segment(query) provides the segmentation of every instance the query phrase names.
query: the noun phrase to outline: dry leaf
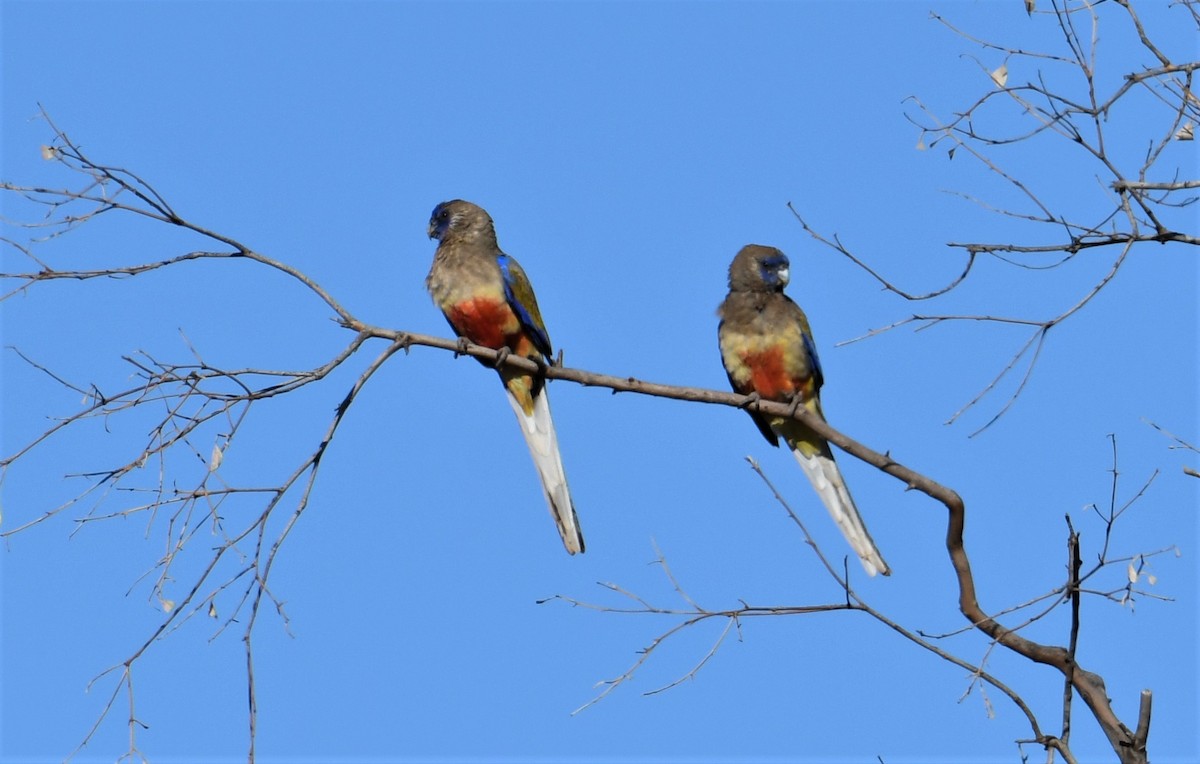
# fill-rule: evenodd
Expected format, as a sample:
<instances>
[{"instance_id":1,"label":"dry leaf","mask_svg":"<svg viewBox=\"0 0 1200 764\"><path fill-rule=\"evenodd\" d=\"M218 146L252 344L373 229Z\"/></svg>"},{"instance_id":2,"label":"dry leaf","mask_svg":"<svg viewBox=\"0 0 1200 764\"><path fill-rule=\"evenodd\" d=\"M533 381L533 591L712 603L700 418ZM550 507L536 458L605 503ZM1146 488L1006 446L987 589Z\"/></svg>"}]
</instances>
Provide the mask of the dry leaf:
<instances>
[{"instance_id":1,"label":"dry leaf","mask_svg":"<svg viewBox=\"0 0 1200 764\"><path fill-rule=\"evenodd\" d=\"M45 160L52 160L56 158L58 153L56 148L42 144L41 149L41 157Z\"/></svg>"},{"instance_id":2,"label":"dry leaf","mask_svg":"<svg viewBox=\"0 0 1200 764\"><path fill-rule=\"evenodd\" d=\"M992 80L998 87L1003 88L1005 87L1007 81L1008 73L1007 66L1003 64L993 71L989 75Z\"/></svg>"},{"instance_id":3,"label":"dry leaf","mask_svg":"<svg viewBox=\"0 0 1200 764\"><path fill-rule=\"evenodd\" d=\"M215 472L221 465L223 458L223 452L219 444L214 444L210 457L209 468L209 472Z\"/></svg>"},{"instance_id":4,"label":"dry leaf","mask_svg":"<svg viewBox=\"0 0 1200 764\"><path fill-rule=\"evenodd\" d=\"M208 611L208 617L215 619L218 617L217 611L215 607L215 603L210 603L210 607Z\"/></svg>"},{"instance_id":5,"label":"dry leaf","mask_svg":"<svg viewBox=\"0 0 1200 764\"><path fill-rule=\"evenodd\" d=\"M1183 141L1190 141L1194 139L1194 126L1192 122L1189 122L1178 130L1174 137L1178 140Z\"/></svg>"}]
</instances>

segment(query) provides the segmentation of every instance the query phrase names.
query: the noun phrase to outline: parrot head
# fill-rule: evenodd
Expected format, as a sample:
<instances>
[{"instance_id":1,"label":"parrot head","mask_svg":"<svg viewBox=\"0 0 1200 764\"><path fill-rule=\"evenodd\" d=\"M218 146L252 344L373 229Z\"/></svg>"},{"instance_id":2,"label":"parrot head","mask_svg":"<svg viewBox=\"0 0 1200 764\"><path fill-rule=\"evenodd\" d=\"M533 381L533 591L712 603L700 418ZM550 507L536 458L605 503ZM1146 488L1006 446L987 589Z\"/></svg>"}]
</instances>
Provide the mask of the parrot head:
<instances>
[{"instance_id":1,"label":"parrot head","mask_svg":"<svg viewBox=\"0 0 1200 764\"><path fill-rule=\"evenodd\" d=\"M782 291L790 279L790 263L788 257L777 248L759 245L747 245L741 249L731 264L729 274L730 289L741 291Z\"/></svg>"},{"instance_id":2,"label":"parrot head","mask_svg":"<svg viewBox=\"0 0 1200 764\"><path fill-rule=\"evenodd\" d=\"M492 220L486 211L471 202L456 199L440 203L434 208L429 221L428 232L429 238L444 241L448 237L471 238L475 235L494 230Z\"/></svg>"}]
</instances>

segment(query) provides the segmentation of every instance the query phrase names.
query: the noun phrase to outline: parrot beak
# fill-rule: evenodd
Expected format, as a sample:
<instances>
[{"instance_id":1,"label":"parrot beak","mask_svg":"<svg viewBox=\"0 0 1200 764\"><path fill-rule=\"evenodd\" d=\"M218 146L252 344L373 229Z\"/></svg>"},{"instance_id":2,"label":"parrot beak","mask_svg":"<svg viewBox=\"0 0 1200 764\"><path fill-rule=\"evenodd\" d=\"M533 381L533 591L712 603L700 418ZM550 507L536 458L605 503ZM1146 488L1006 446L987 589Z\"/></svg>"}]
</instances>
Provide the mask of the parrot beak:
<instances>
[{"instance_id":1,"label":"parrot beak","mask_svg":"<svg viewBox=\"0 0 1200 764\"><path fill-rule=\"evenodd\" d=\"M427 230L428 237L431 239L435 239L438 238L437 229L435 222L431 220Z\"/></svg>"}]
</instances>

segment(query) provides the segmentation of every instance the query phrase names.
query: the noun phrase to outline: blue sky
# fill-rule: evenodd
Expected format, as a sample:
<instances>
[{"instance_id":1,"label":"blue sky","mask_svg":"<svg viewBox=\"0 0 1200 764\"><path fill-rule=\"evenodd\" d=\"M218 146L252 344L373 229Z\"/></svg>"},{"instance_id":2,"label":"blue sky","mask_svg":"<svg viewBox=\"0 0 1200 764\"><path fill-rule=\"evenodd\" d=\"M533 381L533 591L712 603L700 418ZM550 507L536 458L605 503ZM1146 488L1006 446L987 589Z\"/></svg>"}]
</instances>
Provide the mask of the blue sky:
<instances>
[{"instance_id":1,"label":"blue sky","mask_svg":"<svg viewBox=\"0 0 1200 764\"><path fill-rule=\"evenodd\" d=\"M573 367L664 382L725 389L714 333L729 259L746 242L777 245L793 258L791 295L807 309L823 357L826 413L835 427L956 489L968 502L968 541L984 607L994 612L1045 593L1061 582L1068 512L1094 560L1104 531L1086 506L1108 507L1115 434L1123 503L1158 469L1162 472L1116 528L1115 556L1179 546L1150 562L1165 603L1141 598L1135 608L1086 599L1079 661L1105 677L1119 716L1133 724L1140 689L1155 690L1151 756L1170 763L1197 759L1197 481L1181 471L1196 464L1144 420L1197 440L1197 262L1182 246L1139 250L1101 297L1051 333L1031 382L1009 414L972 439L1012 391L1013 379L951 427L943 423L993 377L1028 335L1006 326L958 324L837 344L921 310L1044 317L1070 305L1109 267L1110 255L1085 256L1054 272L1028 272L987 260L968 284L934 307L908 305L802 230L786 205L914 292L938 287L962 268L948 241L1036 241L1043 232L983 210L947 190L1016 205L1011 189L961 154L918 150L912 95L944 116L987 91L986 72L1004 62L930 18L932 10L968 32L1032 50L1056 44L1056 24L1015 2L609 3L5 3L3 9L3 179L59 187L73 179L38 154L51 135L37 104L95 159L138 172L185 217L308 273L363 321L444 336L448 332L422 285L435 247L424 234L434 204L461 196L490 210L502 245L530 274L553 342ZM684 605L654 561L656 545L689 595L706 608L834 603L841 597L743 457L755 456L835 560L847 551L791 457L768 446L742 412L551 384L561 448L589 551L571 559L559 544L515 423L492 372L443 352L418 348L390 360L359 397L326 455L312 502L285 543L270 581L291 622L264 613L254 635L261 760L548 760L1013 761L1029 727L999 693L966 695L970 677L864 617L845 614L747 620L693 679L659 695L642 694L684 676L707 654L723 625L709 622L673 637L622 688L571 716L678 619L534 603L556 594L613 607L629 604L596 583L610 582L667 608ZM89 731L117 679L88 680L138 647L164 617L144 574L163 553L164 518L73 524L92 504L8 539L1 557L0 762L62 760ZM68 380L110 391L130 383L132 353L186 362L190 344L213 365L304 368L324 362L350 338L309 293L249 262L197 262L130 280L44 284L2 305L3 339ZM243 760L246 747L245 659L238 626L212 639L217 622L199 616L151 647L133 668L139 749L154 761ZM855 583L870 603L910 628L938 634L960 629L940 507L845 455L838 460L894 576ZM221 468L230 483L276 482L314 449L335 407L381 343L316 387L255 407ZM4 529L49 510L82 484L61 476L129 461L144 441L149 419L110 419L32 453L4 479ZM107 215L37 250L60 269L147 262L212 244L148 222ZM1104 196L1099 168L1046 136L998 156L1061 209L1080 212ZM3 452L6 456L81 401L6 351L2 360ZM1062 682L971 635L938 642L1010 682L1054 730ZM1145 58L1115 6L1102 14L1101 75L1114 79ZM1156 38L1181 61L1196 51L1183 8L1144 10ZM112 761L128 747L125 695L78 759ZM1111 114L1113 153L1135 162L1148 140L1128 112ZM1072 736L1080 760L1111 760L1094 722L1078 712ZM208 542L200 536L168 588L182 596ZM1194 175L1195 148L1176 143L1161 164ZM1058 617L1030 628L1029 637L1063 644L1067 623ZM1010 82L1035 77L1028 64L1010 63ZM235 520L258 510L249 502L225 508ZM106 497L101 511L130 505L120 494ZM5 270L26 265L6 249ZM29 212L6 198L5 216Z\"/></svg>"}]
</instances>

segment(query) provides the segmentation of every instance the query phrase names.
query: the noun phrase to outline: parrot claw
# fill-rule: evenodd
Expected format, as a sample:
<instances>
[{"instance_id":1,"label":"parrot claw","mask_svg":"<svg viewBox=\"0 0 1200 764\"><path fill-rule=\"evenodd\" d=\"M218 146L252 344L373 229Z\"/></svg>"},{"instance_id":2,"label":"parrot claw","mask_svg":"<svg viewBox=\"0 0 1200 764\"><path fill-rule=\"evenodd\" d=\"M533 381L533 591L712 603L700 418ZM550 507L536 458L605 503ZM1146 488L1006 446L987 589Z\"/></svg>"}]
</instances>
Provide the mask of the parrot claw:
<instances>
[{"instance_id":1,"label":"parrot claw","mask_svg":"<svg viewBox=\"0 0 1200 764\"><path fill-rule=\"evenodd\" d=\"M471 342L465 337L459 337L457 341L457 348L455 352L455 356L456 358L462 355L466 355Z\"/></svg>"},{"instance_id":2,"label":"parrot claw","mask_svg":"<svg viewBox=\"0 0 1200 764\"><path fill-rule=\"evenodd\" d=\"M761 402L761 397L757 391L752 391L746 395L746 400L740 407L747 410Z\"/></svg>"},{"instance_id":3,"label":"parrot claw","mask_svg":"<svg viewBox=\"0 0 1200 764\"><path fill-rule=\"evenodd\" d=\"M502 368L511 352L508 347L502 346L496 350L496 358L493 364L496 369Z\"/></svg>"},{"instance_id":4,"label":"parrot claw","mask_svg":"<svg viewBox=\"0 0 1200 764\"><path fill-rule=\"evenodd\" d=\"M794 418L801 405L803 404L802 396L799 394L794 394L789 401L789 417Z\"/></svg>"}]
</instances>

